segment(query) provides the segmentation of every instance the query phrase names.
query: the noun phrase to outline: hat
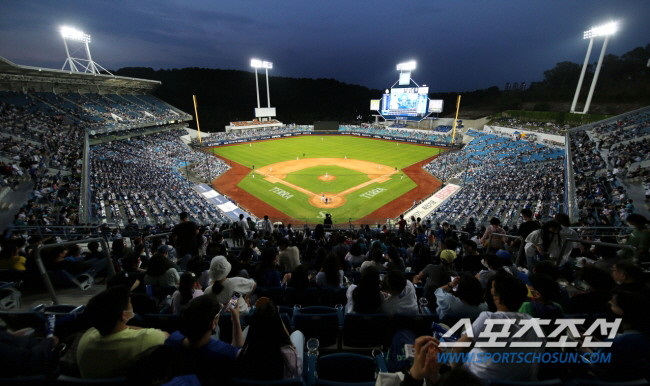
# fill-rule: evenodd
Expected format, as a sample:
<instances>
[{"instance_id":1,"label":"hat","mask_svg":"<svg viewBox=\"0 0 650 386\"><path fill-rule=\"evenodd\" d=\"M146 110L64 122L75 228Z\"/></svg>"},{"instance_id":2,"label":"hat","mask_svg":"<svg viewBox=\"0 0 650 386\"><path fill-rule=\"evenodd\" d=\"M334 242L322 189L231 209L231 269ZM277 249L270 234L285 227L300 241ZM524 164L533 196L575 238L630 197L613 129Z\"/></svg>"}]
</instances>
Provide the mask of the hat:
<instances>
[{"instance_id":1,"label":"hat","mask_svg":"<svg viewBox=\"0 0 650 386\"><path fill-rule=\"evenodd\" d=\"M498 257L511 263L512 261L512 255L508 252L505 250L499 249L496 254Z\"/></svg>"},{"instance_id":2,"label":"hat","mask_svg":"<svg viewBox=\"0 0 650 386\"><path fill-rule=\"evenodd\" d=\"M231 265L224 256L215 256L211 261L209 271L209 276L212 281L219 281L223 279L230 273L231 269Z\"/></svg>"},{"instance_id":3,"label":"hat","mask_svg":"<svg viewBox=\"0 0 650 386\"><path fill-rule=\"evenodd\" d=\"M440 254L440 259L450 264L456 259L456 254L454 251L450 250L443 250Z\"/></svg>"},{"instance_id":4,"label":"hat","mask_svg":"<svg viewBox=\"0 0 650 386\"><path fill-rule=\"evenodd\" d=\"M157 248L157 252L164 253L168 253L171 249L168 245L162 244Z\"/></svg>"}]
</instances>

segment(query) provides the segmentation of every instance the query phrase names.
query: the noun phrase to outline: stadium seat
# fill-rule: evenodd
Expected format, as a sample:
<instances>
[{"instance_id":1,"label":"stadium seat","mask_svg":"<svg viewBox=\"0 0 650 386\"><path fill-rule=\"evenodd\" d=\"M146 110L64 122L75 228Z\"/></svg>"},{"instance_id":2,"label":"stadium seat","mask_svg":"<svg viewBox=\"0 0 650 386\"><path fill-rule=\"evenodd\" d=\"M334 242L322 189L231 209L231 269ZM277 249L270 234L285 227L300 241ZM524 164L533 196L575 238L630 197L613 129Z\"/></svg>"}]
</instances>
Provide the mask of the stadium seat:
<instances>
[{"instance_id":1,"label":"stadium seat","mask_svg":"<svg viewBox=\"0 0 650 386\"><path fill-rule=\"evenodd\" d=\"M343 345L356 348L369 348L382 346L388 332L389 318L388 314L346 314L344 319L343 330Z\"/></svg>"},{"instance_id":2,"label":"stadium seat","mask_svg":"<svg viewBox=\"0 0 650 386\"><path fill-rule=\"evenodd\" d=\"M65 386L82 385L124 385L126 378L114 378L92 379L85 379L68 376L64 375L60 375L54 382L55 385Z\"/></svg>"},{"instance_id":3,"label":"stadium seat","mask_svg":"<svg viewBox=\"0 0 650 386\"><path fill-rule=\"evenodd\" d=\"M78 288L82 290L86 290L91 289L94 283L94 279L90 272L86 272L76 276L71 275L71 274L64 270L55 270L53 271L48 271L48 275L52 283L55 288Z\"/></svg>"},{"instance_id":4,"label":"stadium seat","mask_svg":"<svg viewBox=\"0 0 650 386\"><path fill-rule=\"evenodd\" d=\"M346 304L347 300L346 294L347 292L347 288L338 288L336 289L324 289L320 291L320 300L321 298L320 305L327 307L334 307L337 305L342 305Z\"/></svg>"},{"instance_id":5,"label":"stadium seat","mask_svg":"<svg viewBox=\"0 0 650 386\"><path fill-rule=\"evenodd\" d=\"M308 288L301 290L297 290L293 288L286 288L285 293L285 297L286 299L285 304L288 306L301 305L299 306L305 307L318 305L319 301L318 300L319 293L317 288Z\"/></svg>"},{"instance_id":6,"label":"stadium seat","mask_svg":"<svg viewBox=\"0 0 650 386\"><path fill-rule=\"evenodd\" d=\"M338 340L340 321L340 314L342 314L342 309L319 306L313 306L300 309L293 316L292 323L295 329L301 331L305 336L305 340L312 338L318 338L321 347L328 347L337 344Z\"/></svg>"},{"instance_id":7,"label":"stadium seat","mask_svg":"<svg viewBox=\"0 0 650 386\"><path fill-rule=\"evenodd\" d=\"M414 332L417 336L430 335L432 331L431 327L433 322L438 322L438 314L420 314L414 315L396 314L391 317L390 324L390 337L392 338L395 332L401 329L405 329Z\"/></svg>"},{"instance_id":8,"label":"stadium seat","mask_svg":"<svg viewBox=\"0 0 650 386\"><path fill-rule=\"evenodd\" d=\"M0 310L7 310L16 309L20 308L20 304L21 292L16 288L17 284L16 282L2 282L0 285Z\"/></svg>"},{"instance_id":9,"label":"stadium seat","mask_svg":"<svg viewBox=\"0 0 650 386\"><path fill-rule=\"evenodd\" d=\"M597 380L585 379L575 379L565 383L566 386L629 386L646 385L650 384L650 382L646 379L640 379L632 381L614 382L610 382Z\"/></svg>"},{"instance_id":10,"label":"stadium seat","mask_svg":"<svg viewBox=\"0 0 650 386\"><path fill-rule=\"evenodd\" d=\"M350 353L337 353L320 357L317 366L317 376L315 379L315 385L348 385L352 384L357 385L375 385L376 366L373 357Z\"/></svg>"},{"instance_id":11,"label":"stadium seat","mask_svg":"<svg viewBox=\"0 0 650 386\"><path fill-rule=\"evenodd\" d=\"M164 300L169 296L172 296L177 289L175 286L156 286L146 285L146 291L147 295L153 298L156 298L160 302Z\"/></svg>"},{"instance_id":12,"label":"stadium seat","mask_svg":"<svg viewBox=\"0 0 650 386\"><path fill-rule=\"evenodd\" d=\"M563 384L562 380L558 379L553 379L551 380L542 381L524 382L519 381L499 380L487 380L486 386L513 386L517 385L522 386L550 386L561 385Z\"/></svg>"},{"instance_id":13,"label":"stadium seat","mask_svg":"<svg viewBox=\"0 0 650 386\"><path fill-rule=\"evenodd\" d=\"M42 386L47 385L51 383L46 375L37 375L33 376L24 376L9 378L0 378L0 385L7 386Z\"/></svg>"},{"instance_id":14,"label":"stadium seat","mask_svg":"<svg viewBox=\"0 0 650 386\"><path fill-rule=\"evenodd\" d=\"M302 386L306 385L302 378L291 379L270 381L266 380L249 380L238 378L231 378L230 383L228 384L235 386L260 385L271 385Z\"/></svg>"}]
</instances>

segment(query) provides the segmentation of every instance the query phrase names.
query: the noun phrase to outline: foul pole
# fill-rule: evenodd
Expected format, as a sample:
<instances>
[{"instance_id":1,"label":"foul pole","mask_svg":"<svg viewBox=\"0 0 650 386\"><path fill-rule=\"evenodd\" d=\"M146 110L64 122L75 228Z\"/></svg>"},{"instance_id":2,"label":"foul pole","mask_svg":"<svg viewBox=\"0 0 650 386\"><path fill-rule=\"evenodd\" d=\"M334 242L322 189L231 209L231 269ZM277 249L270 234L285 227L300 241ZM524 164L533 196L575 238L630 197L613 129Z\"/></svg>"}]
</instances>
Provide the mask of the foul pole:
<instances>
[{"instance_id":1,"label":"foul pole","mask_svg":"<svg viewBox=\"0 0 650 386\"><path fill-rule=\"evenodd\" d=\"M201 145L202 145L202 142L200 130L198 117L197 104L196 97L197 96L193 95L193 99L195 112L195 117L197 125L198 134L198 138Z\"/></svg>"},{"instance_id":2,"label":"foul pole","mask_svg":"<svg viewBox=\"0 0 650 386\"><path fill-rule=\"evenodd\" d=\"M456 112L455 119L453 125L452 140L452 144L456 143L455 142L455 137L456 129L458 118L460 101L461 99L461 95L458 95L456 107Z\"/></svg>"}]
</instances>

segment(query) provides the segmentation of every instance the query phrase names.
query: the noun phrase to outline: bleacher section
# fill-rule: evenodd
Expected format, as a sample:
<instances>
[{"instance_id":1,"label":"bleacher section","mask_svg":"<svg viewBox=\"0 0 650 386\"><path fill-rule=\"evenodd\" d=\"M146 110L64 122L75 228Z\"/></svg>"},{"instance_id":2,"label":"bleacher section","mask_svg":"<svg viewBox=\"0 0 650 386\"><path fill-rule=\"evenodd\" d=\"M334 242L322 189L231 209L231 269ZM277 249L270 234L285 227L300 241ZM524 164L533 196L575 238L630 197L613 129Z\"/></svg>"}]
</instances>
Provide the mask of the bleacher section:
<instances>
[{"instance_id":1,"label":"bleacher section","mask_svg":"<svg viewBox=\"0 0 650 386\"><path fill-rule=\"evenodd\" d=\"M422 140L426 141L451 143L451 135L447 135L437 132L433 133L429 130L406 129L394 128L388 128L384 126L362 126L342 125L338 130L342 132L350 132L377 135L389 136L402 138Z\"/></svg>"},{"instance_id":2,"label":"bleacher section","mask_svg":"<svg viewBox=\"0 0 650 386\"><path fill-rule=\"evenodd\" d=\"M429 217L434 222L446 221L463 225L471 216L480 224L493 217L500 218L503 224L515 225L521 222L519 212L524 208L532 209L539 220L547 220L563 210L564 173L563 169L564 149L549 147L531 142L471 130L466 134L475 138L460 151L443 154L423 168L444 182L454 177L459 185L465 185L461 192L439 206Z\"/></svg>"}]
</instances>

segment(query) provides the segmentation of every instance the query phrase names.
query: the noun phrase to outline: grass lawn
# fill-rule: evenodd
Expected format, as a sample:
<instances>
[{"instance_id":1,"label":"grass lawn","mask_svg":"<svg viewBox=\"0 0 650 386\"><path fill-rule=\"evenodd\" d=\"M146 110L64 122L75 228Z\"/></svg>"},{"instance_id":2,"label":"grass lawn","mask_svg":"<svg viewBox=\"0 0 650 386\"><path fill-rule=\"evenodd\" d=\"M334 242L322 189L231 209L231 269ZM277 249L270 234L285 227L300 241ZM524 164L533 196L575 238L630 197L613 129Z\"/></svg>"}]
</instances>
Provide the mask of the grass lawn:
<instances>
[{"instance_id":1,"label":"grass lawn","mask_svg":"<svg viewBox=\"0 0 650 386\"><path fill-rule=\"evenodd\" d=\"M303 157L310 158L344 158L364 160L402 169L439 153L440 149L432 147L415 145L348 136L319 136L311 135L260 142L253 142L251 147L248 143L238 145L213 148L214 153L251 168L258 168L267 165ZM291 217L312 222L320 222L326 213L331 213L334 221L341 223L362 218L417 186L407 175L402 180L401 173L393 175L389 181L382 183L374 183L345 196L346 202L343 206L326 210L312 206L308 201L308 196L283 184L274 184L267 181L258 173L253 179L250 172L239 184L240 187ZM367 175L345 168L334 166L319 166L301 170L288 175L285 180L313 192L324 192L337 193L370 180ZM317 180L326 173L337 176L336 180L329 182ZM277 188L289 194L281 194Z\"/></svg>"},{"instance_id":2,"label":"grass lawn","mask_svg":"<svg viewBox=\"0 0 650 386\"><path fill-rule=\"evenodd\" d=\"M324 165L305 169L289 174L284 180L316 193L323 192L338 193L363 183L369 181L368 175L360 172L345 168L331 165L327 166ZM323 181L318 179L319 176L324 176L327 172L329 176L334 176L337 178L332 181Z\"/></svg>"}]
</instances>

